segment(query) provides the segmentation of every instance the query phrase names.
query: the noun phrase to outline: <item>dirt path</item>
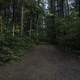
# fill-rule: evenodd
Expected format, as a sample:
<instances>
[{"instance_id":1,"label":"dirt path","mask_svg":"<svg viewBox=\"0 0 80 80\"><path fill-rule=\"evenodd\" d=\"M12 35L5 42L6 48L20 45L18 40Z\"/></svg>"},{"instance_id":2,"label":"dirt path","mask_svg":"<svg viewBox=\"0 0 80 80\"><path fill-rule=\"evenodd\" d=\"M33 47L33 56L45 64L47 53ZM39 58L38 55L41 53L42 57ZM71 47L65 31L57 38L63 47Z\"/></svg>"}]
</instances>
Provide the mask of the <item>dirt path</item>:
<instances>
[{"instance_id":1,"label":"dirt path","mask_svg":"<svg viewBox=\"0 0 80 80\"><path fill-rule=\"evenodd\" d=\"M48 45L40 45L36 47L35 47L29 51L28 56L27 54L24 58L24 62L22 63L15 64L11 65L8 65L0 67L0 80L80 80L80 61L76 59L75 58L70 56L71 57L65 56L65 53L59 51L59 50L52 46Z\"/></svg>"}]
</instances>

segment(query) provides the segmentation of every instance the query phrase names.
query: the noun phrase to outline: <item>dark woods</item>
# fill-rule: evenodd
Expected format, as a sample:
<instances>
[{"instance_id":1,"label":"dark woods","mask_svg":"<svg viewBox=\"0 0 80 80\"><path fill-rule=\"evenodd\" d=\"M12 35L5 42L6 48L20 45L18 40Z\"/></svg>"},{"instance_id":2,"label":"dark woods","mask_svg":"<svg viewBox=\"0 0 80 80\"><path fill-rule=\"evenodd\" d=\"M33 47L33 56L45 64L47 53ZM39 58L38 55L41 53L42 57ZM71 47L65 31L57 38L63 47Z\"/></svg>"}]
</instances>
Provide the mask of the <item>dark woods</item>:
<instances>
[{"instance_id":1,"label":"dark woods","mask_svg":"<svg viewBox=\"0 0 80 80\"><path fill-rule=\"evenodd\" d=\"M44 6L42 5L43 6L38 5L42 2L41 1L31 0L0 0L0 62L3 63L1 62L6 62L12 60L16 60L14 59L18 58L23 55L24 51L23 53L23 49L31 47L33 44L38 42L39 31L40 31L42 35L42 31L43 32L41 27L42 25L40 24L43 24L43 19L44 11L42 7Z\"/></svg>"},{"instance_id":2,"label":"dark woods","mask_svg":"<svg viewBox=\"0 0 80 80\"><path fill-rule=\"evenodd\" d=\"M48 17L47 20L48 36L48 41L54 44L56 44L60 46L63 46L66 50L66 48L71 50L75 50L78 49L79 51L80 47L79 48L80 44L80 41L79 43L80 37L80 27L79 29L80 23L80 1L78 0L49 0L49 11L50 13L46 16ZM48 23L49 21L50 23L50 24Z\"/></svg>"},{"instance_id":3,"label":"dark woods","mask_svg":"<svg viewBox=\"0 0 80 80\"><path fill-rule=\"evenodd\" d=\"M0 0L0 61L1 63L6 62L13 60L16 60L17 57L19 59L23 54L24 49L29 48L33 45L40 42L49 42L49 43L58 45L64 47L79 50L80 48L80 35L80 17L80 0Z\"/></svg>"}]
</instances>

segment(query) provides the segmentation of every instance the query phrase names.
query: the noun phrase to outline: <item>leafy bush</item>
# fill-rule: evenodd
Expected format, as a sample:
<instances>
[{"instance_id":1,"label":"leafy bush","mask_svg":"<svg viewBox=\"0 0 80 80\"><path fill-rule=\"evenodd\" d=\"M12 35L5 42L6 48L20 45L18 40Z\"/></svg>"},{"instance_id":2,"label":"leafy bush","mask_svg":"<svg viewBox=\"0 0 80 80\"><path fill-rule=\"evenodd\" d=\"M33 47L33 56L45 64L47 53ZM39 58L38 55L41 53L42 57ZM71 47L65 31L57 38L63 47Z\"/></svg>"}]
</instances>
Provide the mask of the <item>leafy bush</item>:
<instances>
[{"instance_id":1,"label":"leafy bush","mask_svg":"<svg viewBox=\"0 0 80 80\"><path fill-rule=\"evenodd\" d=\"M53 26L53 28L47 27L51 29L50 32L49 38L51 43L55 43L61 46L74 49L79 49L80 51L80 18L75 15L72 14L72 15L65 17L55 17L55 24L51 26ZM54 33L55 35L57 37L54 37Z\"/></svg>"},{"instance_id":2,"label":"leafy bush","mask_svg":"<svg viewBox=\"0 0 80 80\"><path fill-rule=\"evenodd\" d=\"M80 39L79 35L80 35L80 28L79 28L80 22L79 21L80 19L78 17L75 17L75 18L74 17L63 18L62 21L60 21L60 23L61 25L57 25L57 29L56 30L57 30L57 34L56 35L57 37L56 37L56 40L58 40L58 43L64 46L70 47L74 49L75 48L75 49L80 49L79 45L80 45L80 42L79 41ZM61 20L61 19L60 19ZM58 23L59 23L59 22ZM56 23L57 24L57 23ZM76 43L76 44L75 44Z\"/></svg>"},{"instance_id":3,"label":"leafy bush","mask_svg":"<svg viewBox=\"0 0 80 80\"><path fill-rule=\"evenodd\" d=\"M7 62L13 59L13 60L18 58L22 56L24 52L22 51L26 48L30 48L28 47L32 46L32 44L31 40L27 37L26 36L22 37L16 37L18 36L13 37L9 35L3 34L5 35L1 35L0 42L0 62L2 63Z\"/></svg>"}]
</instances>

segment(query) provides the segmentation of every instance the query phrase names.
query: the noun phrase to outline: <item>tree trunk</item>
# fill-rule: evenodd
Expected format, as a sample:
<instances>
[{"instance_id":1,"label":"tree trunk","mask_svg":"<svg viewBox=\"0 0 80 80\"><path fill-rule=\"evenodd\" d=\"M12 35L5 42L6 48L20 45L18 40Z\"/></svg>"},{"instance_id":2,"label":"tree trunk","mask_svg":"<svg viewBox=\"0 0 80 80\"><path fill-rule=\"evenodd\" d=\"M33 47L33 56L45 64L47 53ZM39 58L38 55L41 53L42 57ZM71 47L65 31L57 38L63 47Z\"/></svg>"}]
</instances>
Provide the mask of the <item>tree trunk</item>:
<instances>
[{"instance_id":1,"label":"tree trunk","mask_svg":"<svg viewBox=\"0 0 80 80\"><path fill-rule=\"evenodd\" d=\"M15 35L15 0L14 0L13 5L13 25L12 34L14 38Z\"/></svg>"},{"instance_id":2,"label":"tree trunk","mask_svg":"<svg viewBox=\"0 0 80 80\"><path fill-rule=\"evenodd\" d=\"M30 28L29 35L31 39L32 33L32 18L30 18Z\"/></svg>"},{"instance_id":3,"label":"tree trunk","mask_svg":"<svg viewBox=\"0 0 80 80\"><path fill-rule=\"evenodd\" d=\"M68 0L65 0L65 16L69 16L69 10L70 12L69 7Z\"/></svg>"},{"instance_id":4,"label":"tree trunk","mask_svg":"<svg viewBox=\"0 0 80 80\"><path fill-rule=\"evenodd\" d=\"M3 28L2 23L2 17L0 17L0 25L1 31L0 31L2 34L3 30L2 26Z\"/></svg>"},{"instance_id":5,"label":"tree trunk","mask_svg":"<svg viewBox=\"0 0 80 80\"><path fill-rule=\"evenodd\" d=\"M37 43L38 41L38 37L39 35L38 30L39 24L38 26L39 20L39 16L37 14L37 22L36 27L37 39Z\"/></svg>"},{"instance_id":6,"label":"tree trunk","mask_svg":"<svg viewBox=\"0 0 80 80\"><path fill-rule=\"evenodd\" d=\"M23 31L24 21L24 7L22 2L21 14L21 37L23 35Z\"/></svg>"},{"instance_id":7,"label":"tree trunk","mask_svg":"<svg viewBox=\"0 0 80 80\"><path fill-rule=\"evenodd\" d=\"M79 1L79 18L80 16L80 0Z\"/></svg>"}]
</instances>

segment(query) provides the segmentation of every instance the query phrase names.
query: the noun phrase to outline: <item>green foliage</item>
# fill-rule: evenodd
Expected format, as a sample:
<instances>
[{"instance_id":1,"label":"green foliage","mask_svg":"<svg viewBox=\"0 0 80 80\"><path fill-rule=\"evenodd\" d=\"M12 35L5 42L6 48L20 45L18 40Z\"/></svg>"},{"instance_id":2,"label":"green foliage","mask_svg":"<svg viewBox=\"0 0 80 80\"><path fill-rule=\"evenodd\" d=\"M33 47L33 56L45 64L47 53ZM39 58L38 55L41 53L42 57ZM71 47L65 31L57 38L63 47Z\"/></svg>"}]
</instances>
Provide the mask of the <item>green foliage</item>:
<instances>
[{"instance_id":1,"label":"green foliage","mask_svg":"<svg viewBox=\"0 0 80 80\"><path fill-rule=\"evenodd\" d=\"M55 24L51 26L53 26L53 28L48 27L50 31L49 40L51 43L54 43L61 46L74 49L80 49L80 18L78 17L73 13L69 16L65 17L55 17ZM55 33L55 38L54 36Z\"/></svg>"},{"instance_id":2,"label":"green foliage","mask_svg":"<svg viewBox=\"0 0 80 80\"><path fill-rule=\"evenodd\" d=\"M42 20L38 21L39 15L42 19L43 18L44 12L44 11L43 7L39 5L42 1L41 0L38 4L38 1L34 0L16 0L18 1L14 0L0 0L0 18L1 16L0 23L0 63L4 63L10 61L10 60L14 60L22 56L24 52L24 49L29 48L33 45L33 41L34 43L34 44L38 42L38 39L39 35L37 35L36 27L38 26L39 22L42 22L40 21ZM33 30L36 32L31 32L31 35L29 35L29 31L30 31ZM41 24L40 25L41 27Z\"/></svg>"},{"instance_id":3,"label":"green foliage","mask_svg":"<svg viewBox=\"0 0 80 80\"><path fill-rule=\"evenodd\" d=\"M60 21L59 23L58 21L59 25L57 25L57 33L56 38L59 42L60 43L64 43L62 44L69 47L78 48L79 48L79 44L80 36L79 38L80 31L79 24L80 26L79 18L77 17L71 16L67 18L60 19ZM57 24L57 23L56 22L56 24ZM78 41L78 42L77 43L77 41ZM75 43L76 43L76 44L75 45Z\"/></svg>"},{"instance_id":4,"label":"green foliage","mask_svg":"<svg viewBox=\"0 0 80 80\"><path fill-rule=\"evenodd\" d=\"M49 11L50 11L48 14L47 21L48 19L47 24L47 29L48 27L47 32L48 36L48 40L52 45L52 43L55 44L68 48L75 49L79 49L80 51L80 45L79 47L80 43L80 35L79 37L80 33L80 15L79 17L80 10L80 6L79 1L76 0L73 4L72 1L70 5L68 2L68 0L66 0L66 2L63 0L57 0L56 2L58 6L53 6L55 5L55 1L51 0L49 3L49 9L50 7Z\"/></svg>"},{"instance_id":5,"label":"green foliage","mask_svg":"<svg viewBox=\"0 0 80 80\"><path fill-rule=\"evenodd\" d=\"M24 49L26 49L30 47L31 47L32 43L30 39L27 37L26 36L22 37L18 37L16 36L14 37L4 34L4 36L2 35L0 39L0 60L1 64L2 62L6 63L4 62L9 62L10 60L14 60L19 59L23 54L24 56Z\"/></svg>"}]
</instances>

